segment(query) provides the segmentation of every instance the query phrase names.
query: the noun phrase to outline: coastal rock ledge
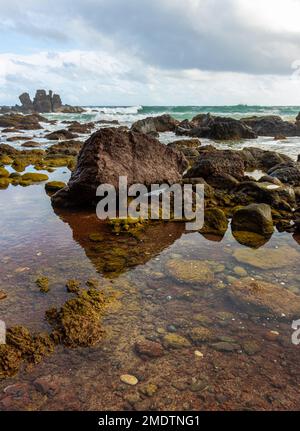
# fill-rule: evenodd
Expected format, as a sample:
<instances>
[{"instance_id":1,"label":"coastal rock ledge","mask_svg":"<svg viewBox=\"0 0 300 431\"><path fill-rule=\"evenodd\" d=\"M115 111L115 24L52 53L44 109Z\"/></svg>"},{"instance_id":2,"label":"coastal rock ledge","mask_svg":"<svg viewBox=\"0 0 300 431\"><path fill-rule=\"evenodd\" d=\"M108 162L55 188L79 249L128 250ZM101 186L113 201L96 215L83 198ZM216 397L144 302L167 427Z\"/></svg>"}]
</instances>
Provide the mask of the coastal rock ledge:
<instances>
[{"instance_id":1,"label":"coastal rock ledge","mask_svg":"<svg viewBox=\"0 0 300 431\"><path fill-rule=\"evenodd\" d=\"M96 190L99 185L106 183L114 186L118 191L119 181L119 176L127 176L128 186L137 183L146 185L167 183L172 184L181 181L182 173L188 168L188 163L184 155L161 143L156 139L148 135L131 131L124 131L124 129L104 128L94 133L84 144L79 154L76 168L73 172L67 187L57 192L52 198L52 204L56 207L76 207L89 206L96 203Z\"/></svg>"}]
</instances>

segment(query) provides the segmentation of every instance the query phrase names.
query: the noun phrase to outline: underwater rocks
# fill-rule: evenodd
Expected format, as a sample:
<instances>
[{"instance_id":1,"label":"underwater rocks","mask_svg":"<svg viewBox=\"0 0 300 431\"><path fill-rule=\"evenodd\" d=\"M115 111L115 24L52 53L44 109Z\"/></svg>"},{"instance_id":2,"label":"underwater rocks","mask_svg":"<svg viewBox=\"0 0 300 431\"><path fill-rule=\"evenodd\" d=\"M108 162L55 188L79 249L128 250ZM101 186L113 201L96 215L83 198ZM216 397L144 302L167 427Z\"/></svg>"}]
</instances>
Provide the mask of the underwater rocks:
<instances>
[{"instance_id":1,"label":"underwater rocks","mask_svg":"<svg viewBox=\"0 0 300 431\"><path fill-rule=\"evenodd\" d=\"M168 348L177 349L181 349L186 347L190 347L191 344L188 339L178 334L172 333L167 333L163 338L163 342L164 346L168 349Z\"/></svg>"},{"instance_id":2,"label":"underwater rocks","mask_svg":"<svg viewBox=\"0 0 300 431\"><path fill-rule=\"evenodd\" d=\"M272 235L274 231L272 215L270 206L265 204L251 204L234 212L231 225L233 231L240 231L253 232L267 237Z\"/></svg>"},{"instance_id":3,"label":"underwater rocks","mask_svg":"<svg viewBox=\"0 0 300 431\"><path fill-rule=\"evenodd\" d=\"M103 331L101 323L101 318L108 302L103 293L91 287L89 290L83 290L78 293L77 297L69 300L58 310L54 308L47 311L46 316L48 321L53 328L51 336L57 343L61 343L69 347L85 347L93 345L99 342L103 336Z\"/></svg>"},{"instance_id":4,"label":"underwater rocks","mask_svg":"<svg viewBox=\"0 0 300 431\"><path fill-rule=\"evenodd\" d=\"M300 297L279 285L274 284L258 280L254 280L250 278L244 278L241 280L237 280L229 286L227 292L230 299L239 309L247 313L247 314L281 318L281 317L292 318L299 318L300 312Z\"/></svg>"},{"instance_id":5,"label":"underwater rocks","mask_svg":"<svg viewBox=\"0 0 300 431\"><path fill-rule=\"evenodd\" d=\"M103 183L108 183L119 189L119 176L127 176L129 186L136 183L141 183L147 186L154 183L178 183L181 179L181 175L187 167L187 161L183 155L162 144L157 140L147 135L130 131L125 131L114 128L106 128L96 132L85 142L79 155L77 165L66 188L56 193L51 199L54 206L66 207L87 206L96 203L96 188Z\"/></svg>"},{"instance_id":6,"label":"underwater rocks","mask_svg":"<svg viewBox=\"0 0 300 431\"><path fill-rule=\"evenodd\" d=\"M233 254L233 255L238 262L243 263L264 270L281 268L287 266L298 265L300 257L300 253L295 249L287 245L288 246L282 246L278 248L267 248L255 250L250 250L242 248L236 249Z\"/></svg>"},{"instance_id":7,"label":"underwater rocks","mask_svg":"<svg viewBox=\"0 0 300 431\"><path fill-rule=\"evenodd\" d=\"M252 117L244 118L243 117L241 121L250 127L257 135L262 136L269 136L273 137L277 135L284 135L285 137L300 136L300 126L297 122L295 123L290 122L282 120L282 118L278 116L254 116Z\"/></svg>"},{"instance_id":8,"label":"underwater rocks","mask_svg":"<svg viewBox=\"0 0 300 431\"><path fill-rule=\"evenodd\" d=\"M138 120L138 121L132 124L131 129L134 132L149 134L154 134L154 135L159 133L171 131L175 131L176 128L179 122L169 115L165 114L160 116L154 117L149 117L142 120Z\"/></svg>"},{"instance_id":9,"label":"underwater rocks","mask_svg":"<svg viewBox=\"0 0 300 431\"><path fill-rule=\"evenodd\" d=\"M156 342L145 339L140 339L142 340L139 340L135 343L134 348L136 352L140 357L144 359L151 358L156 358L160 357L164 355L164 350L162 346L159 342Z\"/></svg>"},{"instance_id":10,"label":"underwater rocks","mask_svg":"<svg viewBox=\"0 0 300 431\"><path fill-rule=\"evenodd\" d=\"M196 285L207 285L211 284L214 280L214 274L212 270L209 265L205 262L197 260L171 259L165 265L166 269L170 276L180 282Z\"/></svg>"}]
</instances>

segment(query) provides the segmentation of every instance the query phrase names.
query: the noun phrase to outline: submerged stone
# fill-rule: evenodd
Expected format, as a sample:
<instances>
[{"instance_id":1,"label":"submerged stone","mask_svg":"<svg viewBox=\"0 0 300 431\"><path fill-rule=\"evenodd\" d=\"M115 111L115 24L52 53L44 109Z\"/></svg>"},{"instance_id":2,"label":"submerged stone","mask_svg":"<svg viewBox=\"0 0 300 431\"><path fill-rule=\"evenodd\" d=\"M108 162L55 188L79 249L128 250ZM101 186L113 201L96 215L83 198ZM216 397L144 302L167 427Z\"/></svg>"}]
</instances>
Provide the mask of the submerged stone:
<instances>
[{"instance_id":1,"label":"submerged stone","mask_svg":"<svg viewBox=\"0 0 300 431\"><path fill-rule=\"evenodd\" d=\"M120 380L124 383L131 386L134 386L138 384L138 380L135 376L127 374L125 374L120 376Z\"/></svg>"},{"instance_id":2,"label":"submerged stone","mask_svg":"<svg viewBox=\"0 0 300 431\"><path fill-rule=\"evenodd\" d=\"M210 285L214 280L214 274L209 265L203 261L193 260L171 259L166 264L166 268L168 272L172 277L181 282L195 284Z\"/></svg>"},{"instance_id":3,"label":"submerged stone","mask_svg":"<svg viewBox=\"0 0 300 431\"><path fill-rule=\"evenodd\" d=\"M254 280L250 278L245 278L237 281L228 287L228 295L229 297L239 309L241 309L248 314L266 316L284 317L289 318L299 317L300 313L300 297L279 285L274 284L258 280Z\"/></svg>"},{"instance_id":4,"label":"submerged stone","mask_svg":"<svg viewBox=\"0 0 300 431\"><path fill-rule=\"evenodd\" d=\"M195 327L197 328L193 328L189 334L189 336L191 339L193 343L197 344L210 341L213 337L212 331L209 329L205 327Z\"/></svg>"},{"instance_id":5,"label":"submerged stone","mask_svg":"<svg viewBox=\"0 0 300 431\"><path fill-rule=\"evenodd\" d=\"M300 253L295 249L287 245L286 246L282 246L276 249L266 248L262 248L257 250L253 250L241 248L235 250L233 255L238 262L244 263L264 270L273 269L299 264L300 257Z\"/></svg>"},{"instance_id":6,"label":"submerged stone","mask_svg":"<svg viewBox=\"0 0 300 431\"><path fill-rule=\"evenodd\" d=\"M164 336L163 341L164 345L168 348L172 348L177 349L188 347L190 346L190 342L184 337L180 335L171 333L169 333Z\"/></svg>"}]
</instances>

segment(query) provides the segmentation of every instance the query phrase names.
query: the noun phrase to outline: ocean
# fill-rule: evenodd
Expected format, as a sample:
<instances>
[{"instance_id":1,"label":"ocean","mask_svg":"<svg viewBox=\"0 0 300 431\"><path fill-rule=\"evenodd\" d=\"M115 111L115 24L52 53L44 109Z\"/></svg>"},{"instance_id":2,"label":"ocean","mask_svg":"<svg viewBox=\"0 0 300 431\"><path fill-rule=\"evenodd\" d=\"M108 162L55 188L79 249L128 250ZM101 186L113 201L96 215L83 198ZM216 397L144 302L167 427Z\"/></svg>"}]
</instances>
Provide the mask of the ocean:
<instances>
[{"instance_id":1,"label":"ocean","mask_svg":"<svg viewBox=\"0 0 300 431\"><path fill-rule=\"evenodd\" d=\"M233 106L85 106L86 111L82 114L50 114L46 117L58 120L59 122L67 120L76 120L81 122L85 122L101 120L118 120L121 125L129 127L136 121L151 116L156 116L164 114L169 114L178 120L191 119L199 113L209 113L219 116L225 116L240 119L244 117L258 115L277 115L288 121L294 121L300 111L300 106L258 106L237 105ZM273 137L260 137L256 140L244 140L240 142L218 142L213 144L220 148L233 148L240 149L246 146L258 146L265 149L278 151L288 155L296 159L300 151L300 137L289 138L285 140L275 141ZM160 134L160 141L166 144L179 138L176 135L168 132ZM58 123L55 128L64 128L66 125ZM202 144L207 144L212 142L202 138Z\"/></svg>"}]
</instances>

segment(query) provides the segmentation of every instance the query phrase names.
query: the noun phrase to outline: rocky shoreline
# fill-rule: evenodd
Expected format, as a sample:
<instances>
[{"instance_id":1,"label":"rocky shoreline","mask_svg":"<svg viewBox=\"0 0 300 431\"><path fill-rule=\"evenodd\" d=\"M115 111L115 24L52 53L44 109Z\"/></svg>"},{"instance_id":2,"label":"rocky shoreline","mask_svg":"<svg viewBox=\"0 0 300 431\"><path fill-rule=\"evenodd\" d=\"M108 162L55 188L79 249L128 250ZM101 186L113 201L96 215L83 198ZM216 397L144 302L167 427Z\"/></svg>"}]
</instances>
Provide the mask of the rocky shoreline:
<instances>
[{"instance_id":1,"label":"rocky shoreline","mask_svg":"<svg viewBox=\"0 0 300 431\"><path fill-rule=\"evenodd\" d=\"M286 232L287 237L299 242L300 214L300 163L279 152L265 150L250 145L240 150L218 149L213 141L250 139L260 133L267 133L270 119L261 120L263 132L243 121L226 120L206 115L183 124L169 116L146 119L133 124L131 130L116 123L65 121L65 128L49 129L57 123L38 114L11 113L0 116L1 135L6 136L6 143L0 143L0 195L14 186L30 187L40 183L45 189L45 198L51 200L55 214L72 233L73 240L83 249L88 261L104 279L99 283L90 277L65 277L65 271L75 272L74 260L69 261L69 267L57 262L57 271L50 278L43 274L24 284L35 301L43 301L43 318L48 326L46 332L29 330L26 325L9 327L7 345L0 350L0 405L2 409L22 408L25 404L35 409L57 406L60 401L62 376L57 374L57 357L64 363L67 355L63 348L71 349L69 355L80 366L84 350L101 377L101 391L107 395L113 378L117 396L114 402L122 408L137 409L150 407L166 408L164 390L172 391L175 405L183 405L178 393L187 398L190 408L248 405L250 399L253 405L267 408L270 401L254 399L245 391L242 403L238 398L238 389L230 376L245 377L245 368L251 364L251 376L255 382L257 364L265 368L263 380L267 392L275 396L268 379L270 374L266 359L271 355L293 367L295 356L286 337L280 334L290 329L290 320L300 316L300 300L297 285L287 289L279 283L291 267L295 278L300 252L289 243L265 249L264 245L278 232ZM140 219L112 220L108 223L97 220L95 213L95 188L104 181L114 184L119 175L127 175L130 183L141 182L148 186L153 182L164 183L203 184L205 192L205 224L197 235L215 242L216 248L193 249L186 238L179 253L171 247L184 233L184 223L160 221L146 222ZM276 375L290 396L287 405L277 392L274 404L280 406L293 405L294 388L287 383L289 372L280 374L280 366L276 365ZM217 247L230 229L238 247L220 254ZM178 139L164 146L158 139L158 133L170 132L178 134ZM54 173L59 167L72 172L67 184L56 179ZM227 384L222 388L214 376L216 372L213 364L217 364ZM9 303L12 292L0 289L0 303ZM73 393L74 378L70 374L64 381L69 393ZM47 146L34 141L36 132L43 133ZM99 406L96 401L90 403L82 394L83 407ZM62 401L63 407L79 403L71 397ZM288 132L287 124L283 123L273 134ZM24 137L19 149L14 146L14 138ZM200 142L208 136L215 136L208 146ZM56 294L59 298L63 289L65 299L53 303ZM88 393L89 381L85 387L80 379L81 390ZM201 375L201 379L192 377L195 367ZM293 133L298 129L298 118L292 125ZM172 379L163 380L166 369ZM27 272L26 266L22 265L20 275ZM109 403L113 395L109 395L105 402ZM8 380L13 389L7 389ZM85 272L87 264L82 260Z\"/></svg>"}]
</instances>

